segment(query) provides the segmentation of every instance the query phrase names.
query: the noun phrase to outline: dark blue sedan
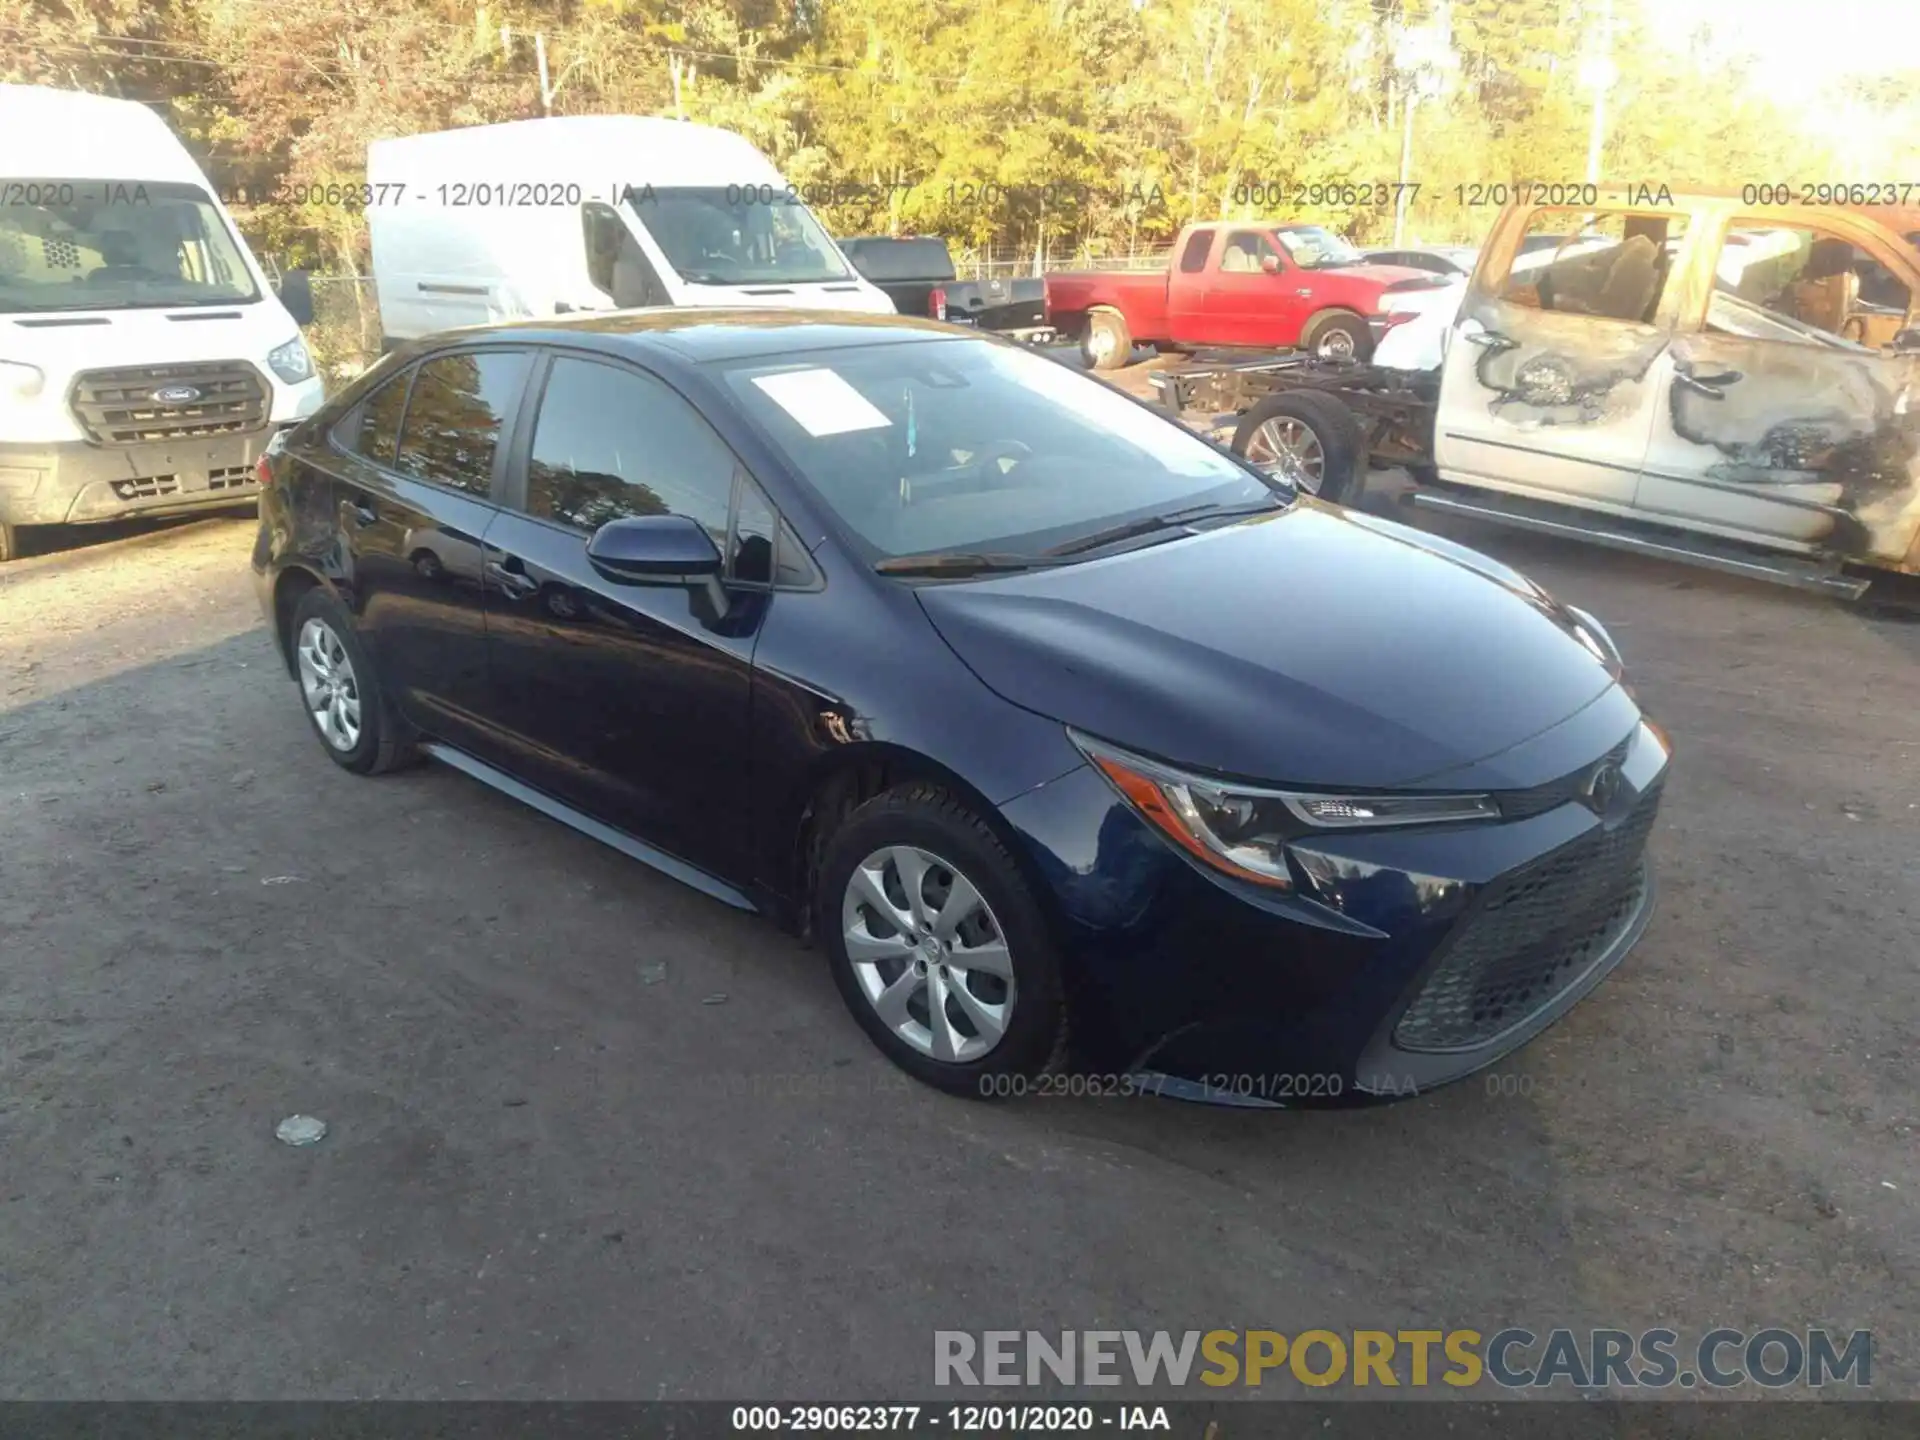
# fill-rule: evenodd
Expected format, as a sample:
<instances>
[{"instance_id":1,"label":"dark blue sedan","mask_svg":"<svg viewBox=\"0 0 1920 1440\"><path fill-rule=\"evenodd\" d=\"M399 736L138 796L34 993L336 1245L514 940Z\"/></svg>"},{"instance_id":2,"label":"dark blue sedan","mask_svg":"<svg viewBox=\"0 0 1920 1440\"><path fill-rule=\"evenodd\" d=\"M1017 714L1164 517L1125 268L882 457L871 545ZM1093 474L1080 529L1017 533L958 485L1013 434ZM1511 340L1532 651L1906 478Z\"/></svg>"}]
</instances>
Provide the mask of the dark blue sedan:
<instances>
[{"instance_id":1,"label":"dark blue sedan","mask_svg":"<svg viewBox=\"0 0 1920 1440\"><path fill-rule=\"evenodd\" d=\"M1459 1078L1527 1041L1595 987L1640 936L1653 904L1646 854L1669 751L1621 683L1619 656L1600 625L1487 558L1414 530L1314 502L1113 389L1017 346L923 321L786 312L670 311L446 333L396 350L268 455L254 565L262 603L317 736L336 763L370 775L428 754L718 898L815 937L855 1018L890 1059L930 1084L966 1094L1014 1093L1063 1068L1113 1089L1177 1080L1179 1093L1306 1104L1405 1095Z\"/></svg>"}]
</instances>

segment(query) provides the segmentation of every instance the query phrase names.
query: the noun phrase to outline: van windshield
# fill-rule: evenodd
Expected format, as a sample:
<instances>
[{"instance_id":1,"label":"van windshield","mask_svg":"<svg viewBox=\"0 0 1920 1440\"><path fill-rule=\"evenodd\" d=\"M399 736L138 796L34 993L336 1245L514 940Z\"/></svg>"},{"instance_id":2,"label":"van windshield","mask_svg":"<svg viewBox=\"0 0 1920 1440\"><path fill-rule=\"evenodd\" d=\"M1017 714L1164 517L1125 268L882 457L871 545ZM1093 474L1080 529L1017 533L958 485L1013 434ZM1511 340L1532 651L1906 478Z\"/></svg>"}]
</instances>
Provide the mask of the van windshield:
<instances>
[{"instance_id":1,"label":"van windshield","mask_svg":"<svg viewBox=\"0 0 1920 1440\"><path fill-rule=\"evenodd\" d=\"M0 180L0 313L212 305L256 301L260 294L233 235L206 192L189 184L132 181Z\"/></svg>"},{"instance_id":2,"label":"van windshield","mask_svg":"<svg viewBox=\"0 0 1920 1440\"><path fill-rule=\"evenodd\" d=\"M723 285L807 283L843 280L849 276L830 239L803 203L778 186L731 185L719 187L648 187L628 189L627 201L681 278L689 283Z\"/></svg>"}]
</instances>

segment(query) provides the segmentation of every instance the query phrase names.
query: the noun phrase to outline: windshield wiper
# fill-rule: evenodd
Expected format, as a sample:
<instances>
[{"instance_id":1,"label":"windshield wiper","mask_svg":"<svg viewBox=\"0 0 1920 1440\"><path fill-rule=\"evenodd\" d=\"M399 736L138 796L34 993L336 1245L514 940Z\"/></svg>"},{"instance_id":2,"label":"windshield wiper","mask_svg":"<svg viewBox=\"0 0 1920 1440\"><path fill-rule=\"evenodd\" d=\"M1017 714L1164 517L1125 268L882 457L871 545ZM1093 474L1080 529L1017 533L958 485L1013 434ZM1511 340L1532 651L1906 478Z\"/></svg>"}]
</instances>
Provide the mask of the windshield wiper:
<instances>
[{"instance_id":1,"label":"windshield wiper","mask_svg":"<svg viewBox=\"0 0 1920 1440\"><path fill-rule=\"evenodd\" d=\"M1077 555L1126 540L1169 529L1182 528L1196 520L1234 517L1268 512L1281 507L1285 502L1281 496L1271 495L1265 499L1237 505L1208 503L1125 522L1049 549L1045 554L1056 557Z\"/></svg>"},{"instance_id":2,"label":"windshield wiper","mask_svg":"<svg viewBox=\"0 0 1920 1440\"><path fill-rule=\"evenodd\" d=\"M881 573L906 576L962 577L975 574L1008 573L1051 566L1058 563L1045 557L973 552L945 552L941 553L895 557L878 562L874 568Z\"/></svg>"}]
</instances>

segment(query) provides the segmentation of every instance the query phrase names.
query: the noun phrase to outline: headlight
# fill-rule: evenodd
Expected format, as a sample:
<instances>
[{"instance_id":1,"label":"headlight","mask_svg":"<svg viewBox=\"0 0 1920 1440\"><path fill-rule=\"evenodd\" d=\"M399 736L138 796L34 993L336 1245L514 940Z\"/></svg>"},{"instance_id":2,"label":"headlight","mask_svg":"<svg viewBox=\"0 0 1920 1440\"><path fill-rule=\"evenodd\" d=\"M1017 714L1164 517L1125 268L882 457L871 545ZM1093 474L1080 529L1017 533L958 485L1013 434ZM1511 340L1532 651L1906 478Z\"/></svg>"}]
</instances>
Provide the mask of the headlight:
<instances>
[{"instance_id":1,"label":"headlight","mask_svg":"<svg viewBox=\"0 0 1920 1440\"><path fill-rule=\"evenodd\" d=\"M297 337L273 350L267 356L267 364L281 380L289 384L300 383L314 374L311 359L302 339Z\"/></svg>"},{"instance_id":2,"label":"headlight","mask_svg":"<svg viewBox=\"0 0 1920 1440\"><path fill-rule=\"evenodd\" d=\"M1286 858L1287 841L1315 832L1474 822L1499 818L1498 806L1490 796L1474 794L1346 795L1258 788L1187 773L1069 732L1076 745L1141 814L1177 845L1219 871L1277 889L1293 888Z\"/></svg>"},{"instance_id":3,"label":"headlight","mask_svg":"<svg viewBox=\"0 0 1920 1440\"><path fill-rule=\"evenodd\" d=\"M44 383L44 372L38 367L27 363L0 360L0 390L26 398L39 393Z\"/></svg>"}]
</instances>

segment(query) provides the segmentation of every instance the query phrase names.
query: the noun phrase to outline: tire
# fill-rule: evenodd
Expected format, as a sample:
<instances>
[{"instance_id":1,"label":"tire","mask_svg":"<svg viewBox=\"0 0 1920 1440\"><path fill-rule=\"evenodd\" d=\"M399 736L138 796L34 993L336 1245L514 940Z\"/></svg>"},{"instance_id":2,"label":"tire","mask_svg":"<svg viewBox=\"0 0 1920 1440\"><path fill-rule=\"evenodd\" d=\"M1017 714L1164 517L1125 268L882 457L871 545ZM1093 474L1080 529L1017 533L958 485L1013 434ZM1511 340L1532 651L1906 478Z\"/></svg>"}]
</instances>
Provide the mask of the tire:
<instances>
[{"instance_id":1,"label":"tire","mask_svg":"<svg viewBox=\"0 0 1920 1440\"><path fill-rule=\"evenodd\" d=\"M374 775L397 769L419 758L406 728L388 701L375 670L357 638L346 610L324 590L317 587L308 590L297 604L290 625L289 643L304 711L324 751L338 764L355 774ZM324 712L316 708L323 694L332 697Z\"/></svg>"},{"instance_id":2,"label":"tire","mask_svg":"<svg viewBox=\"0 0 1920 1440\"><path fill-rule=\"evenodd\" d=\"M1255 462L1282 461L1282 472L1302 490L1321 499L1342 504L1356 504L1365 487L1367 443L1358 418L1340 399L1320 391L1298 390L1270 395L1246 410L1235 431L1231 445L1235 452ZM1317 476L1312 451L1318 454ZM1294 453L1290 457L1285 448L1290 443Z\"/></svg>"},{"instance_id":3,"label":"tire","mask_svg":"<svg viewBox=\"0 0 1920 1440\"><path fill-rule=\"evenodd\" d=\"M896 1065L922 1082L953 1094L978 1098L1021 1092L1013 1082L1056 1069L1065 1054L1066 1018L1059 958L1044 913L1014 861L993 831L965 805L932 784L912 783L875 797L850 813L825 846L814 893L815 923L844 1002L875 1045ZM938 911L956 892L953 876L969 885L980 904L966 907L957 930ZM923 864L918 891L922 903L909 919L903 860ZM992 954L996 935L999 957L992 967L963 965L956 957ZM931 1001L942 990L949 996L942 1007L947 1023L936 1037ZM905 935L919 928L922 944L908 944ZM996 1013L1005 1028L989 1038ZM887 904L884 916L872 896Z\"/></svg>"},{"instance_id":4,"label":"tire","mask_svg":"<svg viewBox=\"0 0 1920 1440\"><path fill-rule=\"evenodd\" d=\"M1371 357L1373 347L1371 334L1364 320L1351 312L1329 311L1312 317L1302 336L1299 348L1317 358L1332 360L1350 360L1364 362Z\"/></svg>"},{"instance_id":5,"label":"tire","mask_svg":"<svg viewBox=\"0 0 1920 1440\"><path fill-rule=\"evenodd\" d=\"M16 525L0 522L0 565L19 558L20 530Z\"/></svg>"},{"instance_id":6,"label":"tire","mask_svg":"<svg viewBox=\"0 0 1920 1440\"><path fill-rule=\"evenodd\" d=\"M1088 368L1097 371L1108 371L1124 367L1131 357L1134 343L1124 317L1112 310L1096 310L1090 314L1081 344L1083 358Z\"/></svg>"}]
</instances>

